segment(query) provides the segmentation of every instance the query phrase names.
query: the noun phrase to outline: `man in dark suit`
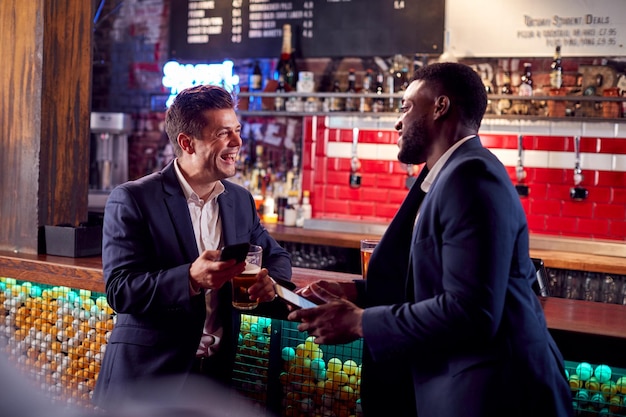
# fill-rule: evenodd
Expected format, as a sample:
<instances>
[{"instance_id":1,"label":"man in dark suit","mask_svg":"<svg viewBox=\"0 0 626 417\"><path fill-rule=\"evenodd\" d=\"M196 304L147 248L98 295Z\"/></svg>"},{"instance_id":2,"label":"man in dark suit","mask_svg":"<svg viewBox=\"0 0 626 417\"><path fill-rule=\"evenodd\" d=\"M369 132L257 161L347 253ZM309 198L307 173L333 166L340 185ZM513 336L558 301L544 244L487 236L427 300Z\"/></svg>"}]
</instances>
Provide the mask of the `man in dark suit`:
<instances>
[{"instance_id":1,"label":"man in dark suit","mask_svg":"<svg viewBox=\"0 0 626 417\"><path fill-rule=\"evenodd\" d=\"M178 376L182 388L187 374L199 373L221 382L229 382L234 360L239 318L231 303L231 279L244 270L245 262L218 261L221 246L245 242L263 246L263 268L249 291L250 298L268 303L258 307L275 307L275 314L286 316L287 310L275 297L273 279L289 282L291 275L290 256L268 233L260 223L253 198L246 189L224 180L235 175L235 162L242 144L234 100L226 90L213 86L196 86L180 92L166 113L165 127L177 157L161 171L122 185L112 191L106 203L103 230L103 267L108 304L117 312L117 321L109 339L94 393L94 402L103 407L140 392L142 382L164 377Z\"/></svg>"},{"instance_id":2,"label":"man in dark suit","mask_svg":"<svg viewBox=\"0 0 626 417\"><path fill-rule=\"evenodd\" d=\"M482 145L477 134L488 101L480 78L469 66L453 63L437 63L417 70L403 97L402 112L395 126L400 135L398 160L408 164L426 164L370 259L367 281L314 283L302 290L302 295L326 299L327 303L317 308L292 312L288 318L300 321L299 329L315 336L318 343L343 343L362 337L364 342L361 396L365 417L387 415L428 417L569 416L573 414L569 387L564 373L563 358L548 331L540 303L532 288L536 274L529 252L529 234L525 215L518 196L502 163Z\"/></svg>"}]
</instances>

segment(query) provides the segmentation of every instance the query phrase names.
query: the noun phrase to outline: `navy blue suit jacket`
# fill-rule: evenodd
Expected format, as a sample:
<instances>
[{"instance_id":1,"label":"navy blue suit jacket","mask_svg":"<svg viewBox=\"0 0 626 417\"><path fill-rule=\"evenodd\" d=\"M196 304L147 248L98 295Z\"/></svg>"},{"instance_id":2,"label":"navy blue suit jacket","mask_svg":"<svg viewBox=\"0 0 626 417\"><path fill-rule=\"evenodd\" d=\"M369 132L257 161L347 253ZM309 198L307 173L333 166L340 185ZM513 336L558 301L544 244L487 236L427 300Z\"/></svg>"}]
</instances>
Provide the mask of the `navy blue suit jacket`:
<instances>
[{"instance_id":1,"label":"navy blue suit jacket","mask_svg":"<svg viewBox=\"0 0 626 417\"><path fill-rule=\"evenodd\" d=\"M362 304L368 307L363 315L364 351L362 397L365 416L389 415L431 417L460 416L568 416L572 414L570 390L564 375L563 359L548 331L540 301L531 288L536 276L529 252L529 237L526 218L518 196L503 165L476 137L461 145L452 155L426 194L419 188L427 172L422 172L371 257L367 279L359 290ZM414 228L418 207L419 218ZM390 407L397 407L390 415Z\"/></svg>"},{"instance_id":2,"label":"navy blue suit jacket","mask_svg":"<svg viewBox=\"0 0 626 417\"><path fill-rule=\"evenodd\" d=\"M108 303L117 312L117 321L108 343L94 393L94 402L102 405L126 395L128 388L146 379L162 376L184 375L190 371L200 341L206 314L204 294L190 296L189 271L190 265L199 255L186 199L175 174L174 164L170 163L161 171L122 185L112 191L106 203L103 231L103 268ZM253 199L247 189L223 180L225 191L218 198L224 245L247 242L264 247L263 260L273 279L291 280L291 257L268 233L260 223ZM219 308L217 312L224 326L224 334L219 353L223 369L216 371L221 378L228 379L233 364L239 316L231 306L230 283L219 289ZM276 307L286 308L276 300Z\"/></svg>"}]
</instances>

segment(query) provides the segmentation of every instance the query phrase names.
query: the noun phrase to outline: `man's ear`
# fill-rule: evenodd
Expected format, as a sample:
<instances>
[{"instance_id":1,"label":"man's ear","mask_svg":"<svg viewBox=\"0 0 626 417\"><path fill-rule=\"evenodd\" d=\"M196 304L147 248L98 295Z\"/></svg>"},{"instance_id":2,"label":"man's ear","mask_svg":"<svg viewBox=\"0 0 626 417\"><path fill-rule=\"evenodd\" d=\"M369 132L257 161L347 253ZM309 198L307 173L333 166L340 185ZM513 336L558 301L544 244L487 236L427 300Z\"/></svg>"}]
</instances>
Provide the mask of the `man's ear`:
<instances>
[{"instance_id":1,"label":"man's ear","mask_svg":"<svg viewBox=\"0 0 626 417\"><path fill-rule=\"evenodd\" d=\"M184 153L192 154L194 151L192 138L186 134L184 133L180 133L177 137L177 142L181 149Z\"/></svg>"},{"instance_id":2,"label":"man's ear","mask_svg":"<svg viewBox=\"0 0 626 417\"><path fill-rule=\"evenodd\" d=\"M434 118L437 119L447 114L449 110L450 106L450 100L448 96L443 95L439 96L435 99L434 112Z\"/></svg>"}]
</instances>

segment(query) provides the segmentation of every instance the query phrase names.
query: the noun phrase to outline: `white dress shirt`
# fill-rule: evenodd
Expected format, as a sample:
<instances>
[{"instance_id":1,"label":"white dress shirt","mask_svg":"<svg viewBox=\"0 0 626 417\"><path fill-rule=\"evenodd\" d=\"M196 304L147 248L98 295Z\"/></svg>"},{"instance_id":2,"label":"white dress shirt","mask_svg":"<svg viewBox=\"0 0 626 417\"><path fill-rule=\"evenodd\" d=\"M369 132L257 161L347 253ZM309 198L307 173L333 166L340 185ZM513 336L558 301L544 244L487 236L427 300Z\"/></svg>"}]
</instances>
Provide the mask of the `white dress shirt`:
<instances>
[{"instance_id":1,"label":"white dress shirt","mask_svg":"<svg viewBox=\"0 0 626 417\"><path fill-rule=\"evenodd\" d=\"M174 163L176 175L186 197L194 231L198 252L201 253L205 250L215 250L220 248L222 244L222 229L217 198L225 189L221 182L217 181L212 192L203 200L193 190L182 174L176 159ZM216 292L205 290L207 314L202 338L196 354L198 356L210 356L217 351L223 332L223 328L216 315L211 313L217 310L218 298Z\"/></svg>"},{"instance_id":2,"label":"white dress shirt","mask_svg":"<svg viewBox=\"0 0 626 417\"><path fill-rule=\"evenodd\" d=\"M440 157L429 171L422 183L420 187L423 192L428 193L428 191L445 164L451 156L462 144L466 142L477 135L471 135L461 139L452 146ZM416 217L415 223L416 225L418 221L421 204Z\"/></svg>"}]
</instances>

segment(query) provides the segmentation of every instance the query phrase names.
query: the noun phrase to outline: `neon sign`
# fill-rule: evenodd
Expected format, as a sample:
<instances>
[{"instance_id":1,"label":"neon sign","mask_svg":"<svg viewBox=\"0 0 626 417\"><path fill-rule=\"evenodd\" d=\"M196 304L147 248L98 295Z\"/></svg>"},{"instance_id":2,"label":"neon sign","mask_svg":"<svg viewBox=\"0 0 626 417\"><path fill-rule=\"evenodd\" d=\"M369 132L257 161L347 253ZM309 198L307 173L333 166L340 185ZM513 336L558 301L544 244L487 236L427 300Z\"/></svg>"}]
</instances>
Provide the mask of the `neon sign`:
<instances>
[{"instance_id":1,"label":"neon sign","mask_svg":"<svg viewBox=\"0 0 626 417\"><path fill-rule=\"evenodd\" d=\"M227 60L219 64L181 64L175 61L170 61L165 64L163 68L162 86L170 89L170 96L166 103L168 108L175 96L183 89L197 85L218 85L223 87L232 94L236 94L239 81L239 76L233 73L234 62Z\"/></svg>"}]
</instances>

